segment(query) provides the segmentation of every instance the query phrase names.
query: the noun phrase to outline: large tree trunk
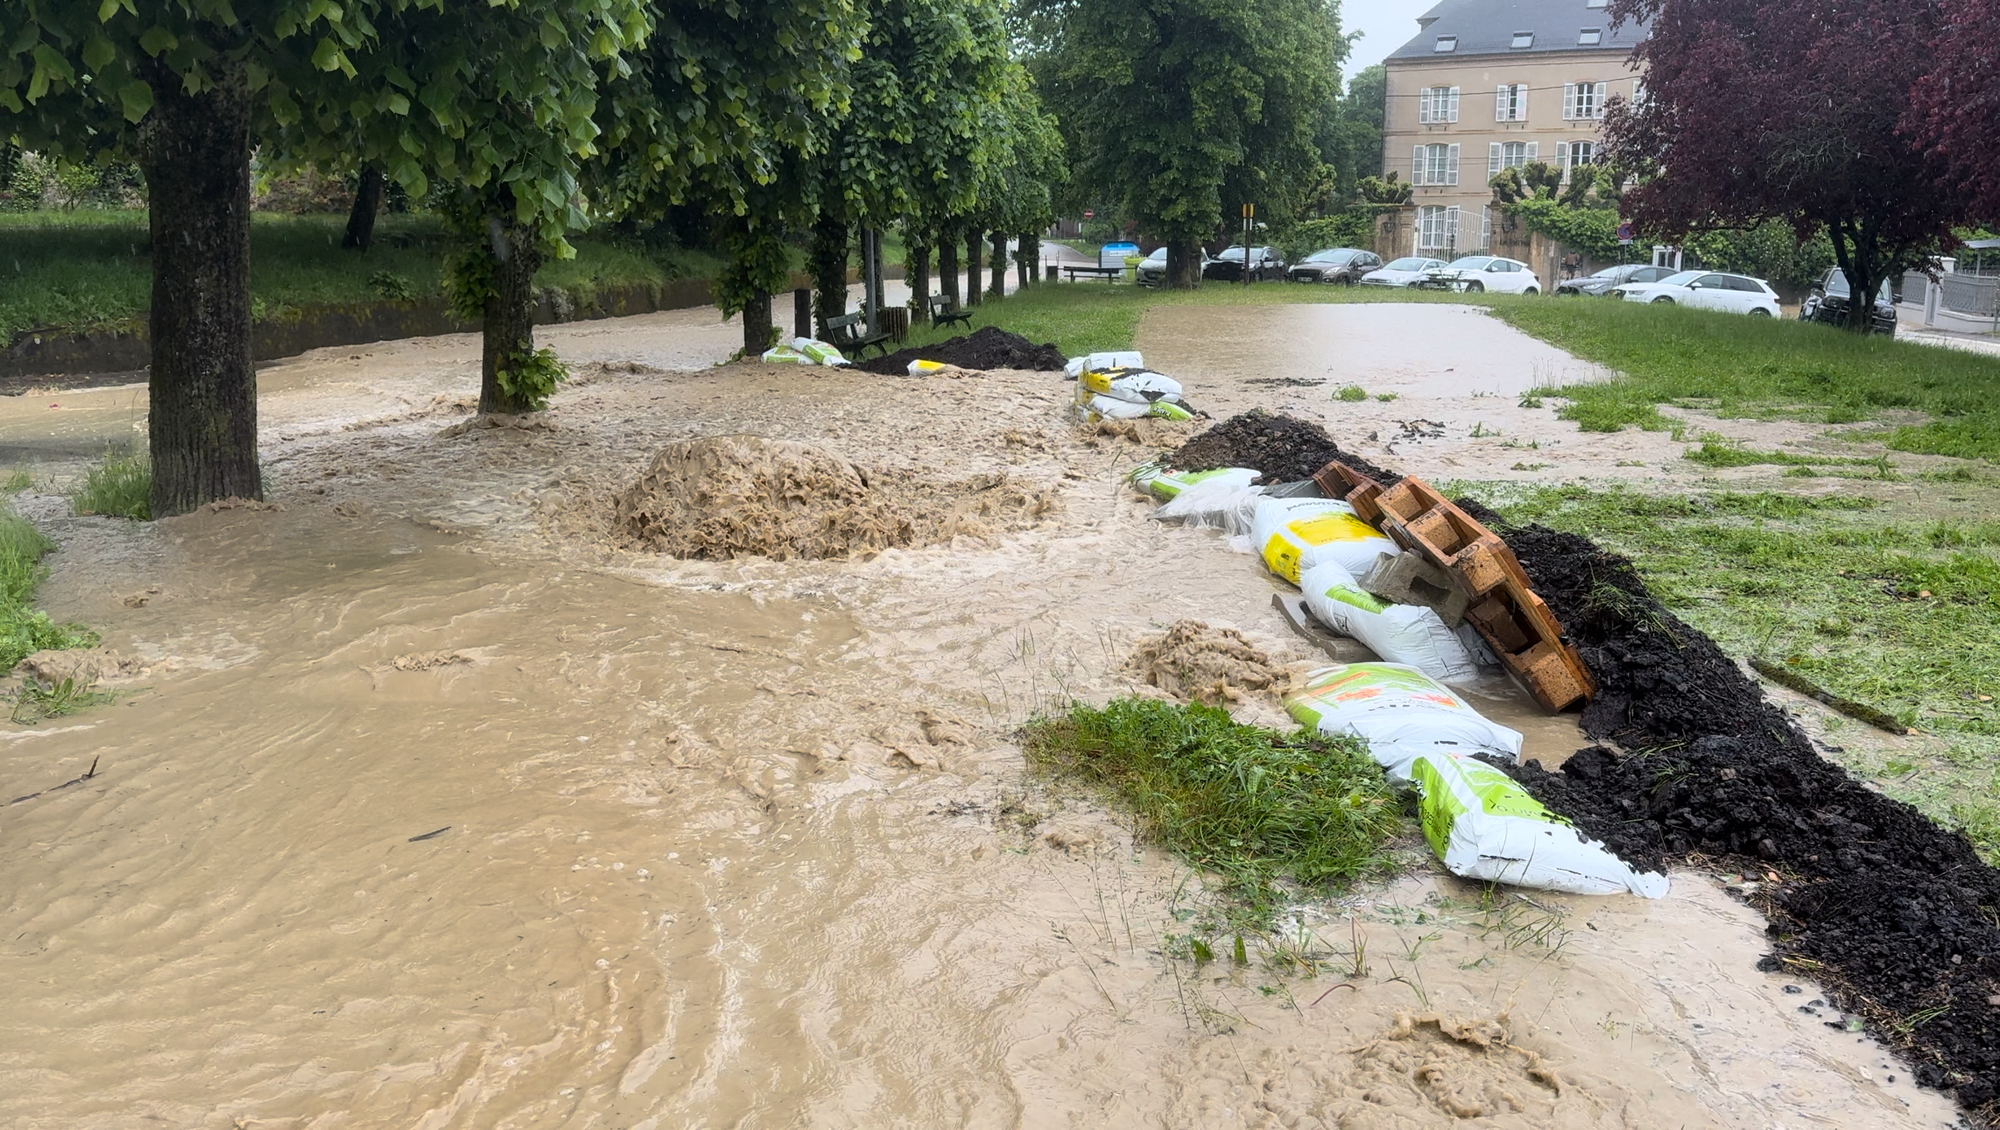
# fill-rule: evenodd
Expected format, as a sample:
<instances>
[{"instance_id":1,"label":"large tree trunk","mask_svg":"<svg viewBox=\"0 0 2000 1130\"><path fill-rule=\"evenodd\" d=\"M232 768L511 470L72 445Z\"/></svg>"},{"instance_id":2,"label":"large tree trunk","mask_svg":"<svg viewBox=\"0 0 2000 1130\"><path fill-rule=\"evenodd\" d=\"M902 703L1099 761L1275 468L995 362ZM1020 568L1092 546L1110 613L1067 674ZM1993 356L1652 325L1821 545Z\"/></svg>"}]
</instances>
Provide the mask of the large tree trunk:
<instances>
[{"instance_id":1,"label":"large tree trunk","mask_svg":"<svg viewBox=\"0 0 2000 1130\"><path fill-rule=\"evenodd\" d=\"M968 235L966 247L967 252L966 277L966 305L971 306L981 303L982 279L981 259L984 243L982 233L975 231Z\"/></svg>"},{"instance_id":2,"label":"large tree trunk","mask_svg":"<svg viewBox=\"0 0 2000 1130\"><path fill-rule=\"evenodd\" d=\"M536 297L532 279L540 265L541 254L536 232L497 217L489 222L490 252L494 258L492 291L486 298L483 311L482 378L479 413L519 414L536 409L531 397L518 388L511 392L500 383L500 371L528 359L535 351L533 331ZM511 202L501 209L510 219L513 213Z\"/></svg>"},{"instance_id":3,"label":"large tree trunk","mask_svg":"<svg viewBox=\"0 0 2000 1130\"><path fill-rule=\"evenodd\" d=\"M920 324L927 321L929 316L930 289L929 285L930 249L926 244L911 242L908 246L906 277L911 293L911 324Z\"/></svg>"},{"instance_id":4,"label":"large tree trunk","mask_svg":"<svg viewBox=\"0 0 2000 1130\"><path fill-rule=\"evenodd\" d=\"M142 73L155 93L155 103L139 127L139 154L148 185L152 270L148 439L152 469L150 508L154 518L187 512L207 502L229 497L261 498L249 287L250 141L251 99L243 65L219 56L209 67L210 86L199 94L186 93L179 78L153 60L142 61Z\"/></svg>"},{"instance_id":5,"label":"large tree trunk","mask_svg":"<svg viewBox=\"0 0 2000 1130\"><path fill-rule=\"evenodd\" d=\"M775 328L772 313L772 295L767 291L754 291L742 312L744 360L749 361L758 360L766 350L771 349Z\"/></svg>"},{"instance_id":6,"label":"large tree trunk","mask_svg":"<svg viewBox=\"0 0 2000 1130\"><path fill-rule=\"evenodd\" d=\"M939 280L941 292L956 309L961 305L959 281L958 245L955 236L947 232L940 235L938 246L939 254Z\"/></svg>"},{"instance_id":7,"label":"large tree trunk","mask_svg":"<svg viewBox=\"0 0 2000 1130\"><path fill-rule=\"evenodd\" d=\"M990 272L991 279L990 292L995 297L1005 297L1005 279L1007 260L1007 236L1001 232L993 232L991 236L992 253Z\"/></svg>"},{"instance_id":8,"label":"large tree trunk","mask_svg":"<svg viewBox=\"0 0 2000 1130\"><path fill-rule=\"evenodd\" d=\"M809 265L815 284L819 336L825 336L827 320L846 314L848 262L850 251L848 226L839 218L822 214L813 227L809 257Z\"/></svg>"},{"instance_id":9,"label":"large tree trunk","mask_svg":"<svg viewBox=\"0 0 2000 1130\"><path fill-rule=\"evenodd\" d=\"M1191 289L1198 286L1200 278L1201 251L1199 243L1193 240L1173 240L1168 243L1166 286L1173 289Z\"/></svg>"},{"instance_id":10,"label":"large tree trunk","mask_svg":"<svg viewBox=\"0 0 2000 1130\"><path fill-rule=\"evenodd\" d=\"M870 299L879 321L880 311L885 307L886 277L887 265L884 259L882 248L882 237L879 229L871 229L868 236L871 242L872 258L875 265L875 277L870 283Z\"/></svg>"},{"instance_id":11,"label":"large tree trunk","mask_svg":"<svg viewBox=\"0 0 2000 1130\"><path fill-rule=\"evenodd\" d=\"M1016 253L1018 285L1024 289L1038 281L1037 277L1041 259L1039 235L1032 233L1023 233L1018 238L1018 248Z\"/></svg>"},{"instance_id":12,"label":"large tree trunk","mask_svg":"<svg viewBox=\"0 0 2000 1130\"><path fill-rule=\"evenodd\" d=\"M1849 287L1849 298L1844 328L1865 335L1872 329L1875 293L1883 282L1884 273L1881 268L1881 252L1875 222L1863 221L1839 222L1829 225L1829 233L1838 264Z\"/></svg>"},{"instance_id":13,"label":"large tree trunk","mask_svg":"<svg viewBox=\"0 0 2000 1130\"><path fill-rule=\"evenodd\" d=\"M372 235L385 186L384 171L377 164L364 165L359 175L358 185L341 245L344 249L368 250L372 244Z\"/></svg>"}]
</instances>

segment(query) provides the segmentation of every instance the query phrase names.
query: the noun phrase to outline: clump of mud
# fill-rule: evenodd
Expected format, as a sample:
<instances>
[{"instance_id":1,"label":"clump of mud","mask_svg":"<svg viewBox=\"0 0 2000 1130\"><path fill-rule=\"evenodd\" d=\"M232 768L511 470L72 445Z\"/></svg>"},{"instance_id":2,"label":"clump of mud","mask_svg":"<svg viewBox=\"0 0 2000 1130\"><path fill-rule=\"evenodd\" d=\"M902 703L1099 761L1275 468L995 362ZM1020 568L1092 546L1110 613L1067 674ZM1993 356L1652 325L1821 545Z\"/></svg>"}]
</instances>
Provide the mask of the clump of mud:
<instances>
[{"instance_id":1,"label":"clump of mud","mask_svg":"<svg viewBox=\"0 0 2000 1130\"><path fill-rule=\"evenodd\" d=\"M39 650L24 657L13 670L13 674L45 688L54 688L67 680L76 688L86 688L102 682L143 676L149 668L143 660L103 648L65 650L51 649Z\"/></svg>"},{"instance_id":2,"label":"clump of mud","mask_svg":"<svg viewBox=\"0 0 2000 1130\"><path fill-rule=\"evenodd\" d=\"M1388 1125L1376 1121L1385 1105L1405 1115L1412 1105L1426 1105L1454 1119L1506 1119L1526 1115L1530 1125L1557 1125L1560 1101L1575 1087L1535 1052L1520 1046L1511 1033L1507 1014L1485 1019L1463 1019L1435 1013L1399 1013L1392 1028L1354 1053L1355 1072L1341 1089L1348 1093L1333 1104L1338 1125Z\"/></svg>"},{"instance_id":3,"label":"clump of mud","mask_svg":"<svg viewBox=\"0 0 2000 1130\"><path fill-rule=\"evenodd\" d=\"M1219 423L1194 437L1167 458L1170 465L1181 471L1199 471L1225 467L1245 467L1260 470L1263 484L1306 480L1336 458L1384 484L1395 482L1399 477L1339 448L1329 434L1316 423L1254 409Z\"/></svg>"},{"instance_id":4,"label":"clump of mud","mask_svg":"<svg viewBox=\"0 0 2000 1130\"><path fill-rule=\"evenodd\" d=\"M1286 684L1286 674L1267 654L1234 629L1213 627L1198 620L1179 620L1162 635L1142 642L1126 665L1128 669L1153 686L1182 701L1197 701L1213 705L1247 701L1248 692L1270 692Z\"/></svg>"},{"instance_id":5,"label":"clump of mud","mask_svg":"<svg viewBox=\"0 0 2000 1130\"><path fill-rule=\"evenodd\" d=\"M2000 1088L2000 875L1984 864L1964 837L1937 826L1912 808L1870 790L1818 755L1806 737L1712 641L1665 610L1627 561L1580 537L1535 526L1505 528L1488 512L1460 501L1475 517L1502 532L1537 590L1563 624L1601 690L1582 715L1585 733L1642 753L1621 756L1602 746L1578 752L1556 772L1506 766L1532 795L1642 869L1693 856L1751 858L1780 877L1752 898L1770 918L1775 952L1764 964L1770 970L1793 969L1822 981L1837 1006L1862 1016L1913 1060L1919 1083L1950 1091L1987 1126Z\"/></svg>"},{"instance_id":6,"label":"clump of mud","mask_svg":"<svg viewBox=\"0 0 2000 1130\"><path fill-rule=\"evenodd\" d=\"M1007 369L1043 371L1058 371L1065 367L1068 358L1052 343L1036 345L1024 337L993 326L985 326L971 333L931 345L905 349L855 365L859 370L882 375L907 375L909 363L918 360L927 360L972 370Z\"/></svg>"},{"instance_id":7,"label":"clump of mud","mask_svg":"<svg viewBox=\"0 0 2000 1130\"><path fill-rule=\"evenodd\" d=\"M1061 506L1049 490L1026 487L1000 474L940 485L908 473L868 472L843 458L805 443L746 436L723 436L681 441L661 450L640 478L612 499L610 522L613 541L622 546L684 558L722 560L759 554L781 560L834 558L948 540L961 535L986 538L1030 525Z\"/></svg>"},{"instance_id":8,"label":"clump of mud","mask_svg":"<svg viewBox=\"0 0 2000 1130\"><path fill-rule=\"evenodd\" d=\"M1175 448L1185 443L1195 425L1191 422L1146 417L1128 420L1102 419L1077 424L1080 437L1087 443L1095 445L1122 440L1142 446L1156 448Z\"/></svg>"}]
</instances>

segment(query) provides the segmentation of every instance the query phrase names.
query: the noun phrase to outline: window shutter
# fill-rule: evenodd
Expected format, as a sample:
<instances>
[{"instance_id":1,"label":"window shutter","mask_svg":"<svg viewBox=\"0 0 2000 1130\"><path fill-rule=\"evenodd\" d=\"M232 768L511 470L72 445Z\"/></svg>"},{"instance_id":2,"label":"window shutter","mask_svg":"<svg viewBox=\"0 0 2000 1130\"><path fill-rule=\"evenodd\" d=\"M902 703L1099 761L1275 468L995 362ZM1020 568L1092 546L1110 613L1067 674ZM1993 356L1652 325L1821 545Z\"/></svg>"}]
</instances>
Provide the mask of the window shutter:
<instances>
[{"instance_id":1,"label":"window shutter","mask_svg":"<svg viewBox=\"0 0 2000 1130\"><path fill-rule=\"evenodd\" d=\"M1516 88L1515 111L1515 120L1526 121L1528 116L1528 105L1529 89L1526 84L1518 84Z\"/></svg>"},{"instance_id":2,"label":"window shutter","mask_svg":"<svg viewBox=\"0 0 2000 1130\"><path fill-rule=\"evenodd\" d=\"M1527 142L1525 149L1525 161L1531 161L1538 160L1538 142Z\"/></svg>"},{"instance_id":3,"label":"window shutter","mask_svg":"<svg viewBox=\"0 0 2000 1130\"><path fill-rule=\"evenodd\" d=\"M1496 92L1495 115L1494 121L1498 122L1508 120L1510 86L1503 84L1498 87Z\"/></svg>"},{"instance_id":4,"label":"window shutter","mask_svg":"<svg viewBox=\"0 0 2000 1130\"><path fill-rule=\"evenodd\" d=\"M1563 116L1565 120L1574 120L1576 116L1577 84L1571 83L1564 83L1564 107Z\"/></svg>"},{"instance_id":5,"label":"window shutter","mask_svg":"<svg viewBox=\"0 0 2000 1130\"><path fill-rule=\"evenodd\" d=\"M1569 143L1559 143L1557 151L1558 161L1558 168L1566 171L1569 165L1571 147Z\"/></svg>"},{"instance_id":6,"label":"window shutter","mask_svg":"<svg viewBox=\"0 0 2000 1130\"><path fill-rule=\"evenodd\" d=\"M1424 178L1425 166L1425 147L1420 145L1415 147L1414 154L1412 183L1420 186L1426 183Z\"/></svg>"},{"instance_id":7,"label":"window shutter","mask_svg":"<svg viewBox=\"0 0 2000 1130\"><path fill-rule=\"evenodd\" d=\"M1456 186L1459 182L1459 163L1461 146L1455 142L1449 146L1447 159L1445 184Z\"/></svg>"},{"instance_id":8,"label":"window shutter","mask_svg":"<svg viewBox=\"0 0 2000 1130\"><path fill-rule=\"evenodd\" d=\"M1459 119L1460 87L1454 86L1448 90L1448 106L1446 120L1455 124Z\"/></svg>"},{"instance_id":9,"label":"window shutter","mask_svg":"<svg viewBox=\"0 0 2000 1130\"><path fill-rule=\"evenodd\" d=\"M1488 174L1489 180L1501 171L1502 161L1502 145L1498 141L1489 144L1489 153Z\"/></svg>"},{"instance_id":10,"label":"window shutter","mask_svg":"<svg viewBox=\"0 0 2000 1130\"><path fill-rule=\"evenodd\" d=\"M1419 124L1427 124L1433 121L1433 88L1425 87L1420 90L1419 109Z\"/></svg>"},{"instance_id":11,"label":"window shutter","mask_svg":"<svg viewBox=\"0 0 2000 1130\"><path fill-rule=\"evenodd\" d=\"M1594 86L1593 118L1601 118L1603 114L1607 93L1607 82L1597 82Z\"/></svg>"}]
</instances>

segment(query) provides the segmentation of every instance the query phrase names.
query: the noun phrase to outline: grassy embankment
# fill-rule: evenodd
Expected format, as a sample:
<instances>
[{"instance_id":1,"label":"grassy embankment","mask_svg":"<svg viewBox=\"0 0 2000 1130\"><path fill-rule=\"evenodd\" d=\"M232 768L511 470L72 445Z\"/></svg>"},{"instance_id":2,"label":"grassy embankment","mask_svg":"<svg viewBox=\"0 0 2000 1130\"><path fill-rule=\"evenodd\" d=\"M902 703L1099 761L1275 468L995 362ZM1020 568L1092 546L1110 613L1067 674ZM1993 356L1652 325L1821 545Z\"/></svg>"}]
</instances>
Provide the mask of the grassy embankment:
<instances>
[{"instance_id":1,"label":"grassy embankment","mask_svg":"<svg viewBox=\"0 0 2000 1130\"><path fill-rule=\"evenodd\" d=\"M147 215L138 211L79 211L67 213L0 214L0 347L26 331L46 329L85 330L130 325L144 317L150 295ZM435 216L385 215L378 221L374 247L365 254L340 250L344 216L257 214L252 221L251 286L254 317L275 318L308 306L438 297L448 236ZM577 257L547 263L537 275L539 285L563 288L584 298L603 287L666 282L671 279L712 273L717 263L701 253L654 251L587 234L575 240Z\"/></svg>"},{"instance_id":2,"label":"grassy embankment","mask_svg":"<svg viewBox=\"0 0 2000 1130\"><path fill-rule=\"evenodd\" d=\"M11 670L23 657L37 650L95 646L98 636L80 624L57 624L33 605L35 592L48 573L41 561L56 545L27 520L0 503L0 676ZM0 484L0 493L10 496L30 485L29 475L18 470Z\"/></svg>"}]
</instances>

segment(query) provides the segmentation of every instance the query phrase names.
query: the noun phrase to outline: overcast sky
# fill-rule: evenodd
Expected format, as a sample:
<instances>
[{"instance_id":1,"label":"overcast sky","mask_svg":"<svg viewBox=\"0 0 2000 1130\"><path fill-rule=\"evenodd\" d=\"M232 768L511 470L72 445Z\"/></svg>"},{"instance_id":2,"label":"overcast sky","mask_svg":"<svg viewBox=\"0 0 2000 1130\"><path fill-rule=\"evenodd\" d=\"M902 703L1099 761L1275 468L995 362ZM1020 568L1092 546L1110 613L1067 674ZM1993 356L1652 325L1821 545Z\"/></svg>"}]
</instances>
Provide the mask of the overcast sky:
<instances>
[{"instance_id":1,"label":"overcast sky","mask_svg":"<svg viewBox=\"0 0 2000 1130\"><path fill-rule=\"evenodd\" d=\"M1435 5L1436 0L1341 0L1341 26L1348 31L1360 31L1364 34L1356 43L1344 69L1345 75L1350 76L1367 66L1383 61L1385 57L1417 34L1416 17Z\"/></svg>"}]
</instances>

